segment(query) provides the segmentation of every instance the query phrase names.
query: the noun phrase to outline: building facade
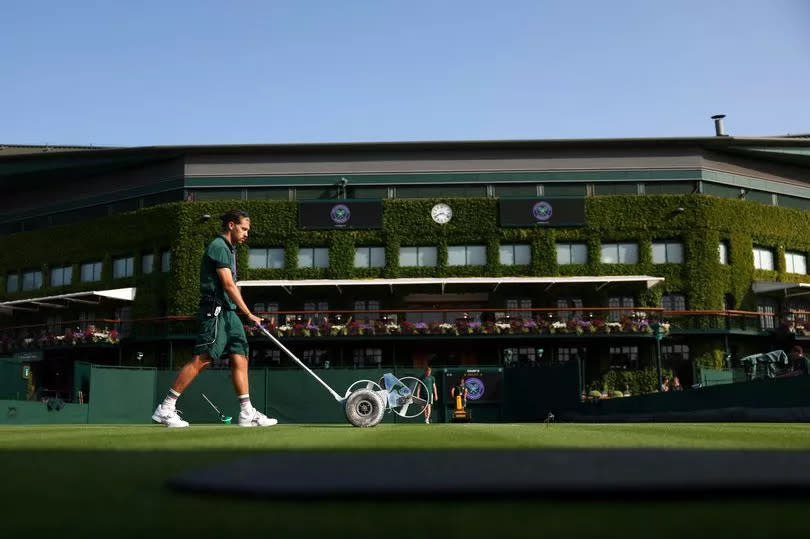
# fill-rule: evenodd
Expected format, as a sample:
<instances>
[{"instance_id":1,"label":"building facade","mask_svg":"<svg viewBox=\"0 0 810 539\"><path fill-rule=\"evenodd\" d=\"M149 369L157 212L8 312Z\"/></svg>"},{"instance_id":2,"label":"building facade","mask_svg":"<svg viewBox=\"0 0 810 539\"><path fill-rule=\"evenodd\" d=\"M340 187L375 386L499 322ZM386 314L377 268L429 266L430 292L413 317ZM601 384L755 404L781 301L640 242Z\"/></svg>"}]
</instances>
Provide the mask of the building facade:
<instances>
[{"instance_id":1,"label":"building facade","mask_svg":"<svg viewBox=\"0 0 810 539\"><path fill-rule=\"evenodd\" d=\"M237 206L252 216L249 241L238 252L238 275L245 299L302 360L316 368L456 366L510 368L577 363L580 391L605 388L641 392L656 388L650 369L674 373L687 385L701 382L701 371L726 367L747 354L786 347L804 337L810 221L810 137L702 138L109 148L0 147L0 355L31 362L31 384L77 397L76 364L85 362L176 368L189 359L196 325L199 261L206 243L217 233L220 213ZM251 335L253 365L272 368L291 367L290 361L259 335Z\"/></svg>"}]
</instances>

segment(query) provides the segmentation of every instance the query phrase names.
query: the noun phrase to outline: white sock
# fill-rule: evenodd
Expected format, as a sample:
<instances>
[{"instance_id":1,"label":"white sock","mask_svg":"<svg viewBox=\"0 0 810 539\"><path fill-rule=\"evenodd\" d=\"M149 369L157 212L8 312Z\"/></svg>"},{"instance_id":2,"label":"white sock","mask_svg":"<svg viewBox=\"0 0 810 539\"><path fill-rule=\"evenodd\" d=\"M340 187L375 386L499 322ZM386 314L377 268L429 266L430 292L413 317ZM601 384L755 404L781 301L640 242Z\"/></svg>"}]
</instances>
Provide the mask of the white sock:
<instances>
[{"instance_id":1,"label":"white sock","mask_svg":"<svg viewBox=\"0 0 810 539\"><path fill-rule=\"evenodd\" d=\"M175 409L177 400L181 394L170 388L169 392L161 405L170 409Z\"/></svg>"},{"instance_id":2,"label":"white sock","mask_svg":"<svg viewBox=\"0 0 810 539\"><path fill-rule=\"evenodd\" d=\"M247 412L251 412L253 409L252 405L250 401L249 394L245 394L237 396L239 397L241 410Z\"/></svg>"}]
</instances>

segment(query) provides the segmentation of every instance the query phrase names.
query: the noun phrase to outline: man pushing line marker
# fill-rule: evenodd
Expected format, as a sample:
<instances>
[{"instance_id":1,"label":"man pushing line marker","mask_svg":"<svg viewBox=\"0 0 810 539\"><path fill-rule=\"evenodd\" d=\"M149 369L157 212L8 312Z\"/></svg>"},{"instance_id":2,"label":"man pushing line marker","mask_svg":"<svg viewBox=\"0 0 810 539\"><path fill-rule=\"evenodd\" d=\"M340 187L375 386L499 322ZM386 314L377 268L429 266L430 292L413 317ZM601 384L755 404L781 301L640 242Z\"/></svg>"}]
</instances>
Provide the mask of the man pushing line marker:
<instances>
[{"instance_id":1,"label":"man pushing line marker","mask_svg":"<svg viewBox=\"0 0 810 539\"><path fill-rule=\"evenodd\" d=\"M224 353L230 356L234 388L241 407L238 424L244 427L271 426L277 424L277 420L266 416L254 408L249 397L248 366L248 345L242 322L234 311L238 308L255 325L261 324L261 318L251 313L236 285L237 277L235 246L246 241L250 227L250 218L246 212L234 208L221 216L222 225L221 234L209 243L202 258L200 274L201 302L199 312L200 326L194 349L193 359L181 369L163 402L157 406L151 419L168 427L188 427L189 423L181 418L176 409L176 402L182 393L200 372L209 366L213 358L220 358Z\"/></svg>"}]
</instances>

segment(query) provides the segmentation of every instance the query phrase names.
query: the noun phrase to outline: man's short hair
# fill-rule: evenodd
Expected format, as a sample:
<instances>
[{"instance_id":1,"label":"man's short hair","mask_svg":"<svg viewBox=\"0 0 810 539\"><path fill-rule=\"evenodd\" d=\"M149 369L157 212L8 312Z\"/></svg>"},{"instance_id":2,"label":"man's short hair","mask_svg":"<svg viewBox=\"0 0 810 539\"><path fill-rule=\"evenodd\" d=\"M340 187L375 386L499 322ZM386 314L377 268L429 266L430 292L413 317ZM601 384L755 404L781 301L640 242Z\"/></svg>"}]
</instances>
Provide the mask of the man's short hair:
<instances>
[{"instance_id":1,"label":"man's short hair","mask_svg":"<svg viewBox=\"0 0 810 539\"><path fill-rule=\"evenodd\" d=\"M247 212L240 209L231 209L225 213L220 217L221 221L222 230L227 230L229 223L233 222L238 224L244 218L250 218Z\"/></svg>"}]
</instances>

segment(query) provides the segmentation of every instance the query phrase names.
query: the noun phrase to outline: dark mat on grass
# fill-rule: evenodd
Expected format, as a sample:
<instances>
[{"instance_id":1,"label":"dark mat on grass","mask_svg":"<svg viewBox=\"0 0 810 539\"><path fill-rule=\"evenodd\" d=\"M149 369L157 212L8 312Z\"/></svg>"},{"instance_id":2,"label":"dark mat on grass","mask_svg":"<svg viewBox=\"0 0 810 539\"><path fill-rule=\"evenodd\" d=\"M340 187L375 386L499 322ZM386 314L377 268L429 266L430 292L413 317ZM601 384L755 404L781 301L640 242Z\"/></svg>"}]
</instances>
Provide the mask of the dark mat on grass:
<instances>
[{"instance_id":1,"label":"dark mat on grass","mask_svg":"<svg viewBox=\"0 0 810 539\"><path fill-rule=\"evenodd\" d=\"M170 487L188 492L253 496L343 498L348 495L369 495L378 498L468 496L604 497L623 496L629 498L733 495L810 496L810 452L788 451L608 450L566 450L496 451L320 452L274 453L252 456L184 474L169 481Z\"/></svg>"}]
</instances>

